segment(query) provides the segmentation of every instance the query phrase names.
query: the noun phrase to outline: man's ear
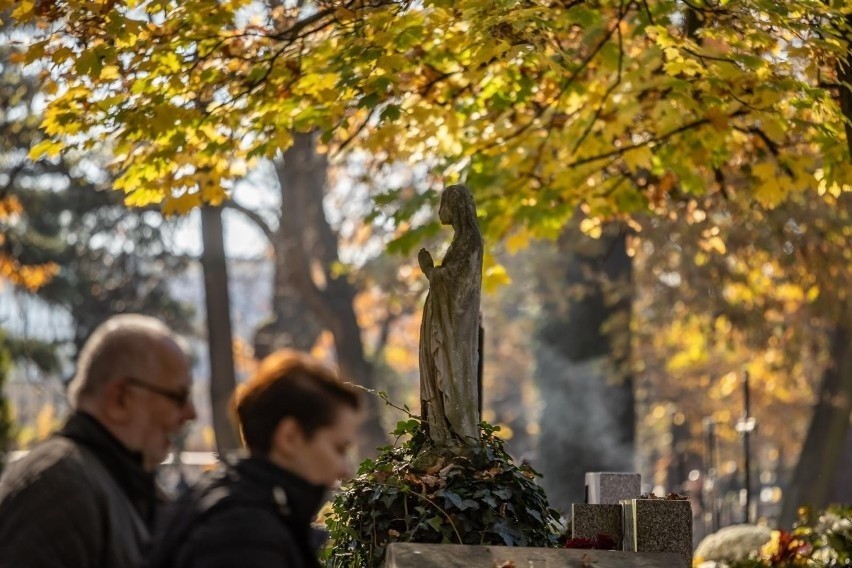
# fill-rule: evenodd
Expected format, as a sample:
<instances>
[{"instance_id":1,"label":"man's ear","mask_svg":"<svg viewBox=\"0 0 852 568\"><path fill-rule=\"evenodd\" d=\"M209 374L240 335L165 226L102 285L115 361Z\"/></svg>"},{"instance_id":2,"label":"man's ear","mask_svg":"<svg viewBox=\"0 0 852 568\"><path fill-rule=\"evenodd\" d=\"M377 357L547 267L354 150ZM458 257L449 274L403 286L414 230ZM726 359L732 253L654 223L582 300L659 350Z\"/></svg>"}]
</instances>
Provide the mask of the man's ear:
<instances>
[{"instance_id":1,"label":"man's ear","mask_svg":"<svg viewBox=\"0 0 852 568\"><path fill-rule=\"evenodd\" d=\"M114 379L106 382L101 393L101 401L103 414L114 424L125 424L132 418L131 406L134 402L129 386L125 381Z\"/></svg>"},{"instance_id":2,"label":"man's ear","mask_svg":"<svg viewBox=\"0 0 852 568\"><path fill-rule=\"evenodd\" d=\"M273 436L273 447L278 450L281 454L287 456L299 450L300 444L304 439L304 434L300 425L296 419L292 417L286 417L277 424Z\"/></svg>"}]
</instances>

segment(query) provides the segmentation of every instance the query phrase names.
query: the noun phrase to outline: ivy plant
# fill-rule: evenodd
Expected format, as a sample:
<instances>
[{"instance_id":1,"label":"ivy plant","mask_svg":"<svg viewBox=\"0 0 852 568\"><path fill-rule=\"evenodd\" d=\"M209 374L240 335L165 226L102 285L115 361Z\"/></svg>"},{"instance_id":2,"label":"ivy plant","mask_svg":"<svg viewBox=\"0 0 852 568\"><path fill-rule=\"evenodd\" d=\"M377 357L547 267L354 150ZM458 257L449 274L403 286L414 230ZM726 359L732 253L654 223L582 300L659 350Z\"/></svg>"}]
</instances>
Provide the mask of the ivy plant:
<instances>
[{"instance_id":1,"label":"ivy plant","mask_svg":"<svg viewBox=\"0 0 852 568\"><path fill-rule=\"evenodd\" d=\"M392 542L444 543L550 547L558 545L558 513L549 508L545 493L535 480L541 475L527 465L516 465L505 450L503 441L495 435L499 428L482 422L480 442L461 453L439 452L438 457L423 460L424 453L436 454L416 417L399 423L393 433L397 438L397 444L381 448L377 459L362 462L356 478L349 482L336 497L326 521L331 543L325 554L328 568L369 568L381 566L387 545Z\"/></svg>"}]
</instances>

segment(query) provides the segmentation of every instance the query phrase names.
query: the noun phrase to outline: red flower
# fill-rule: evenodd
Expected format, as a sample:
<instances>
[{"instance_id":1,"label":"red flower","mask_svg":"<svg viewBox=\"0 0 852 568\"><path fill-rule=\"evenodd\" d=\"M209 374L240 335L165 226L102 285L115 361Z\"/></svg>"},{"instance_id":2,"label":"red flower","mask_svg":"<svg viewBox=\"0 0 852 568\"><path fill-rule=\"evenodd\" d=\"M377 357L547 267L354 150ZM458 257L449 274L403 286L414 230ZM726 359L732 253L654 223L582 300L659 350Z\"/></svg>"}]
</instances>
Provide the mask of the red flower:
<instances>
[{"instance_id":1,"label":"red flower","mask_svg":"<svg viewBox=\"0 0 852 568\"><path fill-rule=\"evenodd\" d=\"M617 546L617 542L610 535L604 534L598 534L594 539L576 538L568 539L565 544L565 548L572 549L586 549L609 550L616 550Z\"/></svg>"},{"instance_id":2,"label":"red flower","mask_svg":"<svg viewBox=\"0 0 852 568\"><path fill-rule=\"evenodd\" d=\"M783 530L780 533L777 552L771 556L769 560L772 566L788 564L801 557L807 557L810 553L812 548L810 544L798 538L791 533Z\"/></svg>"},{"instance_id":3,"label":"red flower","mask_svg":"<svg viewBox=\"0 0 852 568\"><path fill-rule=\"evenodd\" d=\"M576 538L572 538L567 540L565 544L565 548L574 549L595 549L595 539Z\"/></svg>"}]
</instances>

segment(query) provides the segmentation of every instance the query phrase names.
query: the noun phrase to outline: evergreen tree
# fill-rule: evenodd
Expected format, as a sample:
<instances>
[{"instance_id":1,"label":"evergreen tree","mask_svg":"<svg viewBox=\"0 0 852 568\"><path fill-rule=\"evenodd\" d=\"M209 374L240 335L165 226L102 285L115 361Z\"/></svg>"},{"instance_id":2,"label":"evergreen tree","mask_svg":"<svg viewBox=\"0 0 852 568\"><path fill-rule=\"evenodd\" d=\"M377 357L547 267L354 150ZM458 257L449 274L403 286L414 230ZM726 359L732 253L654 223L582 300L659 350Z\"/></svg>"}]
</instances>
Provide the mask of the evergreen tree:
<instances>
[{"instance_id":1,"label":"evergreen tree","mask_svg":"<svg viewBox=\"0 0 852 568\"><path fill-rule=\"evenodd\" d=\"M1 252L17 266L51 266L51 274L32 285L21 279L8 278L12 283L27 290L54 308L69 313L74 327L66 345L41 343L37 338L21 338L9 333L4 343L13 360L29 360L46 374L56 373L61 366L59 353L75 354L94 328L113 313L143 312L160 318L181 331L189 331L187 308L171 298L168 288L169 277L183 269L186 260L172 256L163 243L168 226L159 212L126 209L120 194L112 190L112 180L96 155L75 154L33 163L27 156L28 149L43 140L37 98L38 80L10 62L13 48L5 45L0 51L0 197L14 204L14 209L0 221Z\"/></svg>"}]
</instances>

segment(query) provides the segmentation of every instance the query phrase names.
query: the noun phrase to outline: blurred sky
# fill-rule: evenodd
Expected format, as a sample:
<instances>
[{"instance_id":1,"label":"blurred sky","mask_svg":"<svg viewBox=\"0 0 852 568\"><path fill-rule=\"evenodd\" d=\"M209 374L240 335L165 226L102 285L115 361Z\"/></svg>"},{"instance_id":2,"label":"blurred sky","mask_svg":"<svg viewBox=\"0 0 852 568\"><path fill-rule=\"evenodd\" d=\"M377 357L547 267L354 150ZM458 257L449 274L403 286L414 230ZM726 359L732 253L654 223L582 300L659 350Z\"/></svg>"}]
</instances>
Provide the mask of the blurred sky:
<instances>
[{"instance_id":1,"label":"blurred sky","mask_svg":"<svg viewBox=\"0 0 852 568\"><path fill-rule=\"evenodd\" d=\"M223 218L226 253L229 258L256 258L266 255L269 247L266 237L256 225L239 212L231 210L225 210ZM261 171L249 175L245 181L238 183L232 193L233 198L244 206L261 212L268 211L276 211L280 205L279 193L277 187L270 187L270 183L277 183ZM174 231L169 236L169 245L175 254L186 254L196 257L200 256L202 249L200 215L195 209L185 218L176 220ZM274 226L275 215L265 215Z\"/></svg>"}]
</instances>

